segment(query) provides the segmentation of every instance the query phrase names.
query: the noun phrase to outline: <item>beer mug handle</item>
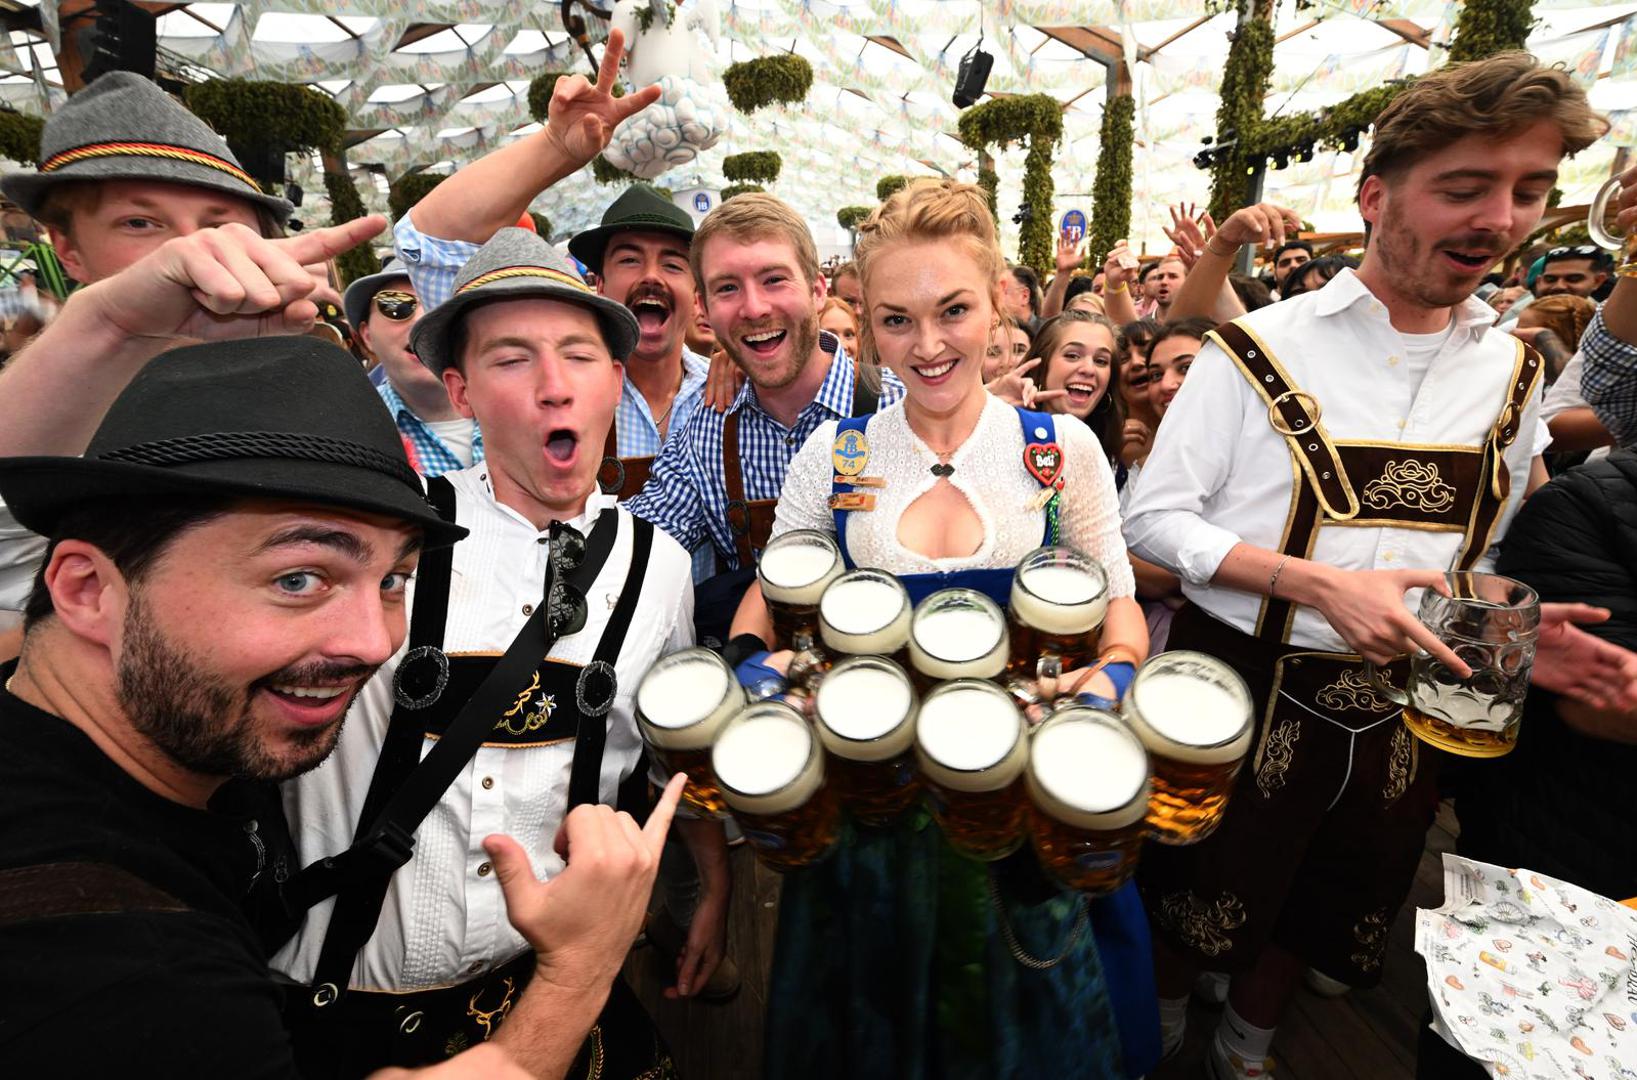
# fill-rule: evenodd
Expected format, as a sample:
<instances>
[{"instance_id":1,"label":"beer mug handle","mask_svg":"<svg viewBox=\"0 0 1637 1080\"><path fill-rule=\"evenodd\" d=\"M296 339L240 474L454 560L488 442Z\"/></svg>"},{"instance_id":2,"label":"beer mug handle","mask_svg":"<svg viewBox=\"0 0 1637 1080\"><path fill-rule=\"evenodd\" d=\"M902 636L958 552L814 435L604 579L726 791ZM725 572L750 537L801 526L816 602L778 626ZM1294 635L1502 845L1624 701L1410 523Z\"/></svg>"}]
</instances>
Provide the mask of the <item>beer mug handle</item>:
<instances>
[{"instance_id":1,"label":"beer mug handle","mask_svg":"<svg viewBox=\"0 0 1637 1080\"><path fill-rule=\"evenodd\" d=\"M1386 673L1373 662L1366 661L1366 668L1368 679L1372 687L1380 692L1395 704L1401 707L1409 707L1411 703L1408 694L1392 685Z\"/></svg>"},{"instance_id":2,"label":"beer mug handle","mask_svg":"<svg viewBox=\"0 0 1637 1080\"><path fill-rule=\"evenodd\" d=\"M1622 190L1619 177L1613 177L1603 183L1596 193L1588 214L1587 227L1590 237L1598 246L1611 251L1621 251L1624 245L1624 238L1610 233L1604 223L1605 218L1610 200L1618 197Z\"/></svg>"}]
</instances>

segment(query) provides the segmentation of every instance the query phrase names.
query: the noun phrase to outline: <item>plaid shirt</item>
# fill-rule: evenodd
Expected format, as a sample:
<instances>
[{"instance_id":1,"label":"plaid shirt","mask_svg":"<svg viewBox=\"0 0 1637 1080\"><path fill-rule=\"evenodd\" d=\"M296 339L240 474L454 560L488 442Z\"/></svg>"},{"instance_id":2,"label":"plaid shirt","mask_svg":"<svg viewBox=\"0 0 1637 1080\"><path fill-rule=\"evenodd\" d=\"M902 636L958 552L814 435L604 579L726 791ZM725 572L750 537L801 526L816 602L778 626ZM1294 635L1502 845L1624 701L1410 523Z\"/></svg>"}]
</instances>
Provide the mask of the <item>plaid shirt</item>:
<instances>
[{"instance_id":1,"label":"plaid shirt","mask_svg":"<svg viewBox=\"0 0 1637 1080\"><path fill-rule=\"evenodd\" d=\"M396 393L388 381L383 380L375 388L394 418L414 467L422 476L435 476L467 467L467 463L459 459L424 421L414 414ZM474 420L472 442L473 465L484 460L484 451L481 431Z\"/></svg>"},{"instance_id":2,"label":"plaid shirt","mask_svg":"<svg viewBox=\"0 0 1637 1080\"><path fill-rule=\"evenodd\" d=\"M739 569L736 541L727 521L728 502L723 461L723 429L725 414L710 408L697 409L684 431L667 443L641 493L625 505L631 513L658 525L690 551L707 537L716 550L719 566ZM746 382L727 411L739 413L739 443L746 499L777 499L790 461L821 422L851 416L855 365L832 335L823 332L820 339L829 352L833 344L834 361L814 400L801 410L793 427L787 428L761 408L753 384ZM883 369L882 408L903 398L904 385L889 371Z\"/></svg>"},{"instance_id":3,"label":"plaid shirt","mask_svg":"<svg viewBox=\"0 0 1637 1080\"><path fill-rule=\"evenodd\" d=\"M1637 345L1623 341L1606 328L1600 308L1583 335L1579 346L1584 365L1581 383L1582 395L1620 447L1637 444Z\"/></svg>"}]
</instances>

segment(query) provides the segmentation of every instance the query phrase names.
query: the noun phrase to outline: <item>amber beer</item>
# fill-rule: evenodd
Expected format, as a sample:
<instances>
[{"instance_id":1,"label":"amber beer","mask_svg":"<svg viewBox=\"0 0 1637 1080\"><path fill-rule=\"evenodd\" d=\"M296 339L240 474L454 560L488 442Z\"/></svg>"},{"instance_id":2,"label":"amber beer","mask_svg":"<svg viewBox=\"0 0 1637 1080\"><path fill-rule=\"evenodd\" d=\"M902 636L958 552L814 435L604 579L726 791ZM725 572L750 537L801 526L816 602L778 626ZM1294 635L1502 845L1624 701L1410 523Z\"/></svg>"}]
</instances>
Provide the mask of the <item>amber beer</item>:
<instances>
[{"instance_id":1,"label":"amber beer","mask_svg":"<svg viewBox=\"0 0 1637 1080\"><path fill-rule=\"evenodd\" d=\"M909 650L912 668L921 689L926 690L939 681L962 679L996 679L1004 670L1007 659L1007 630L1005 617L998 606L986 596L974 590L957 588L938 591L925 598L912 615Z\"/></svg>"},{"instance_id":2,"label":"amber beer","mask_svg":"<svg viewBox=\"0 0 1637 1080\"><path fill-rule=\"evenodd\" d=\"M972 859L996 861L1015 851L1022 844L1029 808L1021 777L1028 757L1023 717L1005 691L990 681L964 679L939 685L924 699L916 724L916 756L935 817L952 848Z\"/></svg>"},{"instance_id":3,"label":"amber beer","mask_svg":"<svg viewBox=\"0 0 1637 1080\"><path fill-rule=\"evenodd\" d=\"M684 772L688 778L682 799L697 810L717 817L725 813L726 806L710 763L711 746L724 722L745 704L745 695L733 673L718 654L702 648L688 648L661 658L647 673L637 688L636 714L641 735L660 763L669 773Z\"/></svg>"},{"instance_id":4,"label":"amber beer","mask_svg":"<svg viewBox=\"0 0 1637 1080\"><path fill-rule=\"evenodd\" d=\"M1139 669L1123 701L1122 715L1147 749L1153 772L1148 817L1149 837L1169 845L1185 845L1205 839L1220 825L1232 787L1251 743L1253 720L1252 698L1242 679L1225 663L1202 653L1179 650L1154 656Z\"/></svg>"},{"instance_id":5,"label":"amber beer","mask_svg":"<svg viewBox=\"0 0 1637 1080\"><path fill-rule=\"evenodd\" d=\"M729 809L759 858L771 868L783 871L810 865L825 856L838 840L840 807L825 778L825 755L808 722L786 703L768 700L752 703L725 724L712 751L712 763Z\"/></svg>"},{"instance_id":6,"label":"amber beer","mask_svg":"<svg viewBox=\"0 0 1637 1080\"><path fill-rule=\"evenodd\" d=\"M1130 879L1136 868L1150 796L1148 759L1141 742L1113 714L1088 708L1072 707L1055 713L1032 732L1026 783L1033 809L1030 832L1031 844L1045 872L1065 886L1092 895L1110 894Z\"/></svg>"},{"instance_id":7,"label":"amber beer","mask_svg":"<svg viewBox=\"0 0 1637 1080\"><path fill-rule=\"evenodd\" d=\"M1107 576L1100 564L1088 556L1068 547L1052 546L1040 548L1025 557L1014 573L1009 605L1010 612L1011 674L1025 677L1059 673L1088 665L1097 654L1101 627L1108 607ZM1043 672L1044 661L1056 670Z\"/></svg>"},{"instance_id":8,"label":"amber beer","mask_svg":"<svg viewBox=\"0 0 1637 1080\"><path fill-rule=\"evenodd\" d=\"M830 535L814 530L797 530L778 535L763 551L757 568L761 590L772 620L775 649L792 649L799 651L812 647L818 636L818 606L828 584L841 573L843 564L838 547Z\"/></svg>"},{"instance_id":9,"label":"amber beer","mask_svg":"<svg viewBox=\"0 0 1637 1080\"><path fill-rule=\"evenodd\" d=\"M880 827L891 824L913 804L920 793L913 751L916 705L913 687L903 669L890 660L873 656L854 656L839 663L820 681L815 700L818 733L830 756L830 776L844 807L862 824Z\"/></svg>"},{"instance_id":10,"label":"amber beer","mask_svg":"<svg viewBox=\"0 0 1637 1080\"><path fill-rule=\"evenodd\" d=\"M858 568L844 573L832 580L822 595L819 610L820 635L827 651L834 655L875 655L891 657L901 663L906 662L912 607L907 591L894 575L876 569Z\"/></svg>"}]
</instances>

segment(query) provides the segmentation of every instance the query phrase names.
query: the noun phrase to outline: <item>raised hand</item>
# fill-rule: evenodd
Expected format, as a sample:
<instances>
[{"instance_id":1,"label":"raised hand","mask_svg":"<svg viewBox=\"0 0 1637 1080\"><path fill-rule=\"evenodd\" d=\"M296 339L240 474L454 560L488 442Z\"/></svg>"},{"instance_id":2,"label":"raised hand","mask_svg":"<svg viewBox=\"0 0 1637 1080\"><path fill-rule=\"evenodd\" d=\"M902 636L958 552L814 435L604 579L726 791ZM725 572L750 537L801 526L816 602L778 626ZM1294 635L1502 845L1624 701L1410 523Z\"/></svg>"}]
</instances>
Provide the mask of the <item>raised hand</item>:
<instances>
[{"instance_id":1,"label":"raised hand","mask_svg":"<svg viewBox=\"0 0 1637 1080\"><path fill-rule=\"evenodd\" d=\"M326 283L303 264L319 265L380 233L387 224L383 216L372 215L327 228L310 230L285 238L267 239L245 225L234 223L202 230L170 240L127 269L81 291L99 317L132 339L212 341L278 334L302 334L311 329L319 310L311 297Z\"/></svg>"},{"instance_id":2,"label":"raised hand","mask_svg":"<svg viewBox=\"0 0 1637 1080\"><path fill-rule=\"evenodd\" d=\"M1207 244L1215 229L1208 214L1196 215L1192 204L1178 204L1169 208L1173 227L1161 229L1172 242L1179 257L1187 270L1191 271L1194 265L1204 253Z\"/></svg>"},{"instance_id":3,"label":"raised hand","mask_svg":"<svg viewBox=\"0 0 1637 1080\"><path fill-rule=\"evenodd\" d=\"M1039 390L1027 374L1042 363L1041 356L1025 360L1009 371L986 384L986 389L995 396L1012 405L1032 409L1043 409L1051 403L1067 396L1067 391L1063 389L1051 390Z\"/></svg>"},{"instance_id":4,"label":"raised hand","mask_svg":"<svg viewBox=\"0 0 1637 1080\"><path fill-rule=\"evenodd\" d=\"M1081 263L1082 257L1079 244L1069 240L1061 232L1057 238L1055 260L1055 268L1058 274L1072 273Z\"/></svg>"},{"instance_id":5,"label":"raised hand","mask_svg":"<svg viewBox=\"0 0 1637 1080\"><path fill-rule=\"evenodd\" d=\"M1637 708L1637 654L1587 633L1579 627L1607 621L1610 611L1583 604L1542 603L1535 662L1530 676L1533 684L1598 709L1629 711Z\"/></svg>"},{"instance_id":6,"label":"raised hand","mask_svg":"<svg viewBox=\"0 0 1637 1080\"><path fill-rule=\"evenodd\" d=\"M1295 211L1270 203L1260 203L1234 212L1218 229L1214 238L1218 242L1210 244L1212 252L1221 256L1232 256L1243 244L1256 243L1270 250L1282 245L1288 237L1299 235L1301 222Z\"/></svg>"},{"instance_id":7,"label":"raised hand","mask_svg":"<svg viewBox=\"0 0 1637 1080\"><path fill-rule=\"evenodd\" d=\"M624 53L624 35L617 29L609 33L595 85L579 74L558 78L548 108L546 135L566 158L584 165L608 146L619 123L657 101L661 94L659 87L652 85L620 98L613 97L614 80Z\"/></svg>"},{"instance_id":8,"label":"raised hand","mask_svg":"<svg viewBox=\"0 0 1637 1080\"><path fill-rule=\"evenodd\" d=\"M1138 262L1130 251L1127 240L1121 239L1116 242L1106 257L1103 269L1105 276L1105 293L1123 284L1129 285L1138 266Z\"/></svg>"}]
</instances>

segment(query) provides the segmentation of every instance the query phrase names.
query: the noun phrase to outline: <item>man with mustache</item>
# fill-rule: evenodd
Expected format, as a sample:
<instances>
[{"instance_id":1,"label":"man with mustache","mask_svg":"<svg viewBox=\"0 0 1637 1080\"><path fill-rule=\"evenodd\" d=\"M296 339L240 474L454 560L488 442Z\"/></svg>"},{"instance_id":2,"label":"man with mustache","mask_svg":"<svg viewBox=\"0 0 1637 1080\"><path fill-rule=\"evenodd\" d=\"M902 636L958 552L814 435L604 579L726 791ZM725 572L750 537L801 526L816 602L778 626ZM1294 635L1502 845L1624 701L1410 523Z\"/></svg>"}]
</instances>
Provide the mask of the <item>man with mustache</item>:
<instances>
[{"instance_id":1,"label":"man with mustache","mask_svg":"<svg viewBox=\"0 0 1637 1080\"><path fill-rule=\"evenodd\" d=\"M1564 156L1585 148L1608 129L1570 77L1517 51L1437 70L1410 86L1379 116L1357 195L1368 238L1362 267L1342 272L1323 288L1249 314L1210 333L1167 413L1126 516L1126 538L1138 555L1180 575L1188 602L1172 623L1169 646L1212 653L1234 665L1256 701L1252 757L1240 773L1221 828L1195 846L1146 850L1139 876L1153 922L1163 1035L1169 1049L1182 1042L1189 989L1201 968L1234 973L1228 1004L1208 1054L1217 1079L1264 1076L1275 1027L1306 966L1354 987L1379 982L1389 927L1408 890L1437 801L1438 750L1420 744L1365 676L1366 659L1402 686L1405 653L1423 649L1460 676L1468 669L1405 605L1406 591L1444 585L1444 568L1485 570L1529 483L1542 363L1519 340L1492 330L1495 311L1471 295L1491 265L1535 228ZM1600 616L1578 607L1544 613L1536 681L1591 699L1615 693L1630 677L1622 653L1567 624Z\"/></svg>"},{"instance_id":2,"label":"man with mustache","mask_svg":"<svg viewBox=\"0 0 1637 1080\"><path fill-rule=\"evenodd\" d=\"M192 238L171 241L127 271L79 292L33 345L54 357L136 367L81 456L0 457L0 493L19 520L51 541L29 601L22 659L0 667L0 892L7 915L0 923L0 1070L9 1075L99 1075L141 1068L161 1075L298 1075L259 935L240 907L254 887L281 880L292 864L276 797L262 785L310 771L329 755L359 690L404 642L407 583L423 551L432 560L466 533L429 508L392 423L351 355L308 337L286 336L154 352L207 326L227 338L275 331L311 318L311 283L293 254L258 266ZM644 830L605 807L582 807L564 823L570 867L539 883L519 842L497 834L482 839L504 889L506 919L531 946L533 982L513 1002L513 1028L440 1067L446 1075L563 1077L599 1012L640 920L678 784ZM34 382L32 392L72 392L60 383ZM96 1038L86 1038L84 1016L96 1015Z\"/></svg>"}]
</instances>

